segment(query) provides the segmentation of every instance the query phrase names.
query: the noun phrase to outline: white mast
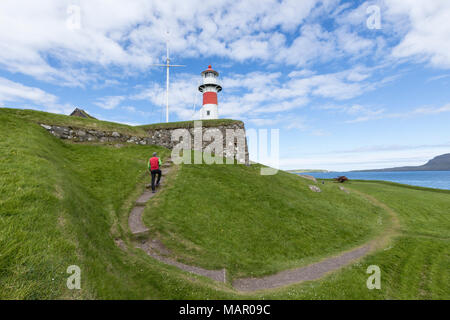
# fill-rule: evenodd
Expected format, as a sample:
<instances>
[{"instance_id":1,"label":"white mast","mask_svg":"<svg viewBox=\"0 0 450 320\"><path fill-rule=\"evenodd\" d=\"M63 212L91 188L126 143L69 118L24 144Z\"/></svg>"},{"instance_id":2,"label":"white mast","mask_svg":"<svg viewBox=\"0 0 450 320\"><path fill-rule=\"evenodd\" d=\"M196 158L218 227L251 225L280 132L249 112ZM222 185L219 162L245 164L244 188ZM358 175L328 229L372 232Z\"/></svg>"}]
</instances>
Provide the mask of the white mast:
<instances>
[{"instance_id":1,"label":"white mast","mask_svg":"<svg viewBox=\"0 0 450 320\"><path fill-rule=\"evenodd\" d=\"M169 51L168 42L166 42L166 63L167 67L166 84L166 123L170 122L169 121L169 74L170 64Z\"/></svg>"},{"instance_id":2,"label":"white mast","mask_svg":"<svg viewBox=\"0 0 450 320\"><path fill-rule=\"evenodd\" d=\"M166 64L152 64L155 66L159 66L166 67L166 122L169 122L169 71L170 67L183 67L186 65L172 65L170 64L168 39L167 38L166 45Z\"/></svg>"}]
</instances>

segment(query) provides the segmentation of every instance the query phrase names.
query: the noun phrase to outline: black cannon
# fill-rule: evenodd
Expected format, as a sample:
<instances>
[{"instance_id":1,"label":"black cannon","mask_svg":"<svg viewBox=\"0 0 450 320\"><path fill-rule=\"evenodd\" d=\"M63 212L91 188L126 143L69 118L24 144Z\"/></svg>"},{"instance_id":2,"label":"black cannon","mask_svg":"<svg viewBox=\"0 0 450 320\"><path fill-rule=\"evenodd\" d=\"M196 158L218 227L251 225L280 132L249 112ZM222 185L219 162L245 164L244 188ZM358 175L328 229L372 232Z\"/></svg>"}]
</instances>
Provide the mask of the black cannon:
<instances>
[{"instance_id":1,"label":"black cannon","mask_svg":"<svg viewBox=\"0 0 450 320\"><path fill-rule=\"evenodd\" d=\"M342 183L349 180L346 176L340 176L336 178L333 179L336 180L338 182Z\"/></svg>"}]
</instances>

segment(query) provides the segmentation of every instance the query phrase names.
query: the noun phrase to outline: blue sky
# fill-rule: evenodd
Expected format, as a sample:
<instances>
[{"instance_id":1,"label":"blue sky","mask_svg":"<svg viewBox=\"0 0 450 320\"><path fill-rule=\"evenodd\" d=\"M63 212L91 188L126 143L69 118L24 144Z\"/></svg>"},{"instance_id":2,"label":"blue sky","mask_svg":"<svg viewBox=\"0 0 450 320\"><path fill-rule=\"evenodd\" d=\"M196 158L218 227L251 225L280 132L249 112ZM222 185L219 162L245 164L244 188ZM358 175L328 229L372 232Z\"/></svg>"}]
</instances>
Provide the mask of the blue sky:
<instances>
[{"instance_id":1,"label":"blue sky","mask_svg":"<svg viewBox=\"0 0 450 320\"><path fill-rule=\"evenodd\" d=\"M437 155L450 152L450 23L450 1L395 0L365 1L313 0L277 1L273 0L213 1L187 0L183 1L47 0L38 1L2 0L0 4L0 106L33 109L69 114L77 105L100 119L137 125L164 121L165 93L165 71L151 65L164 62L166 34L168 30L172 63L187 65L171 72L170 121L193 119L194 103L198 110L202 97L197 91L201 72L210 64L219 72L223 90L219 95L219 117L244 120L247 128L280 129L280 167L284 169L309 168L344 170L421 164Z\"/></svg>"}]
</instances>

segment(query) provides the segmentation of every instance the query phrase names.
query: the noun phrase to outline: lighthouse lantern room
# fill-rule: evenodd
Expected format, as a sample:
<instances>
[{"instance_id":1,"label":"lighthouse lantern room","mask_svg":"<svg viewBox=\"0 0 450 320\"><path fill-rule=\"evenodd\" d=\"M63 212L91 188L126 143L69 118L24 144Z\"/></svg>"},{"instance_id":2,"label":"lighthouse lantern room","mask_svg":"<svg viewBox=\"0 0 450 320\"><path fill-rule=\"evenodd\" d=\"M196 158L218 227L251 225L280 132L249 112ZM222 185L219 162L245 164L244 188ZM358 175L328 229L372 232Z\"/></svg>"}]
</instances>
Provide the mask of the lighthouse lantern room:
<instances>
[{"instance_id":1,"label":"lighthouse lantern room","mask_svg":"<svg viewBox=\"0 0 450 320\"><path fill-rule=\"evenodd\" d=\"M201 73L203 79L203 83L199 86L198 90L203 94L203 103L202 107L200 111L200 119L204 120L211 119L218 119L218 104L217 93L221 91L222 89L217 80L219 73L211 68L210 64L207 69Z\"/></svg>"}]
</instances>

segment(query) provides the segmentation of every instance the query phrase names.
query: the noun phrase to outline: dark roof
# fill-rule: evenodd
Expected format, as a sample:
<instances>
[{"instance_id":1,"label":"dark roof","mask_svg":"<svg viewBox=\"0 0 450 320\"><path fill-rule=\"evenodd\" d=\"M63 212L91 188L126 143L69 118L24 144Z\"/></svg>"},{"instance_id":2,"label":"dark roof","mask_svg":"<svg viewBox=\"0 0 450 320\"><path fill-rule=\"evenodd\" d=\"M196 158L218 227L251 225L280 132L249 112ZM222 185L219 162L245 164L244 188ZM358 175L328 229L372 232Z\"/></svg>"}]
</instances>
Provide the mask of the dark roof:
<instances>
[{"instance_id":1,"label":"dark roof","mask_svg":"<svg viewBox=\"0 0 450 320\"><path fill-rule=\"evenodd\" d=\"M77 108L75 108L73 112L69 115L72 116L76 116L86 118L97 119L91 116L85 111L81 109Z\"/></svg>"}]
</instances>

